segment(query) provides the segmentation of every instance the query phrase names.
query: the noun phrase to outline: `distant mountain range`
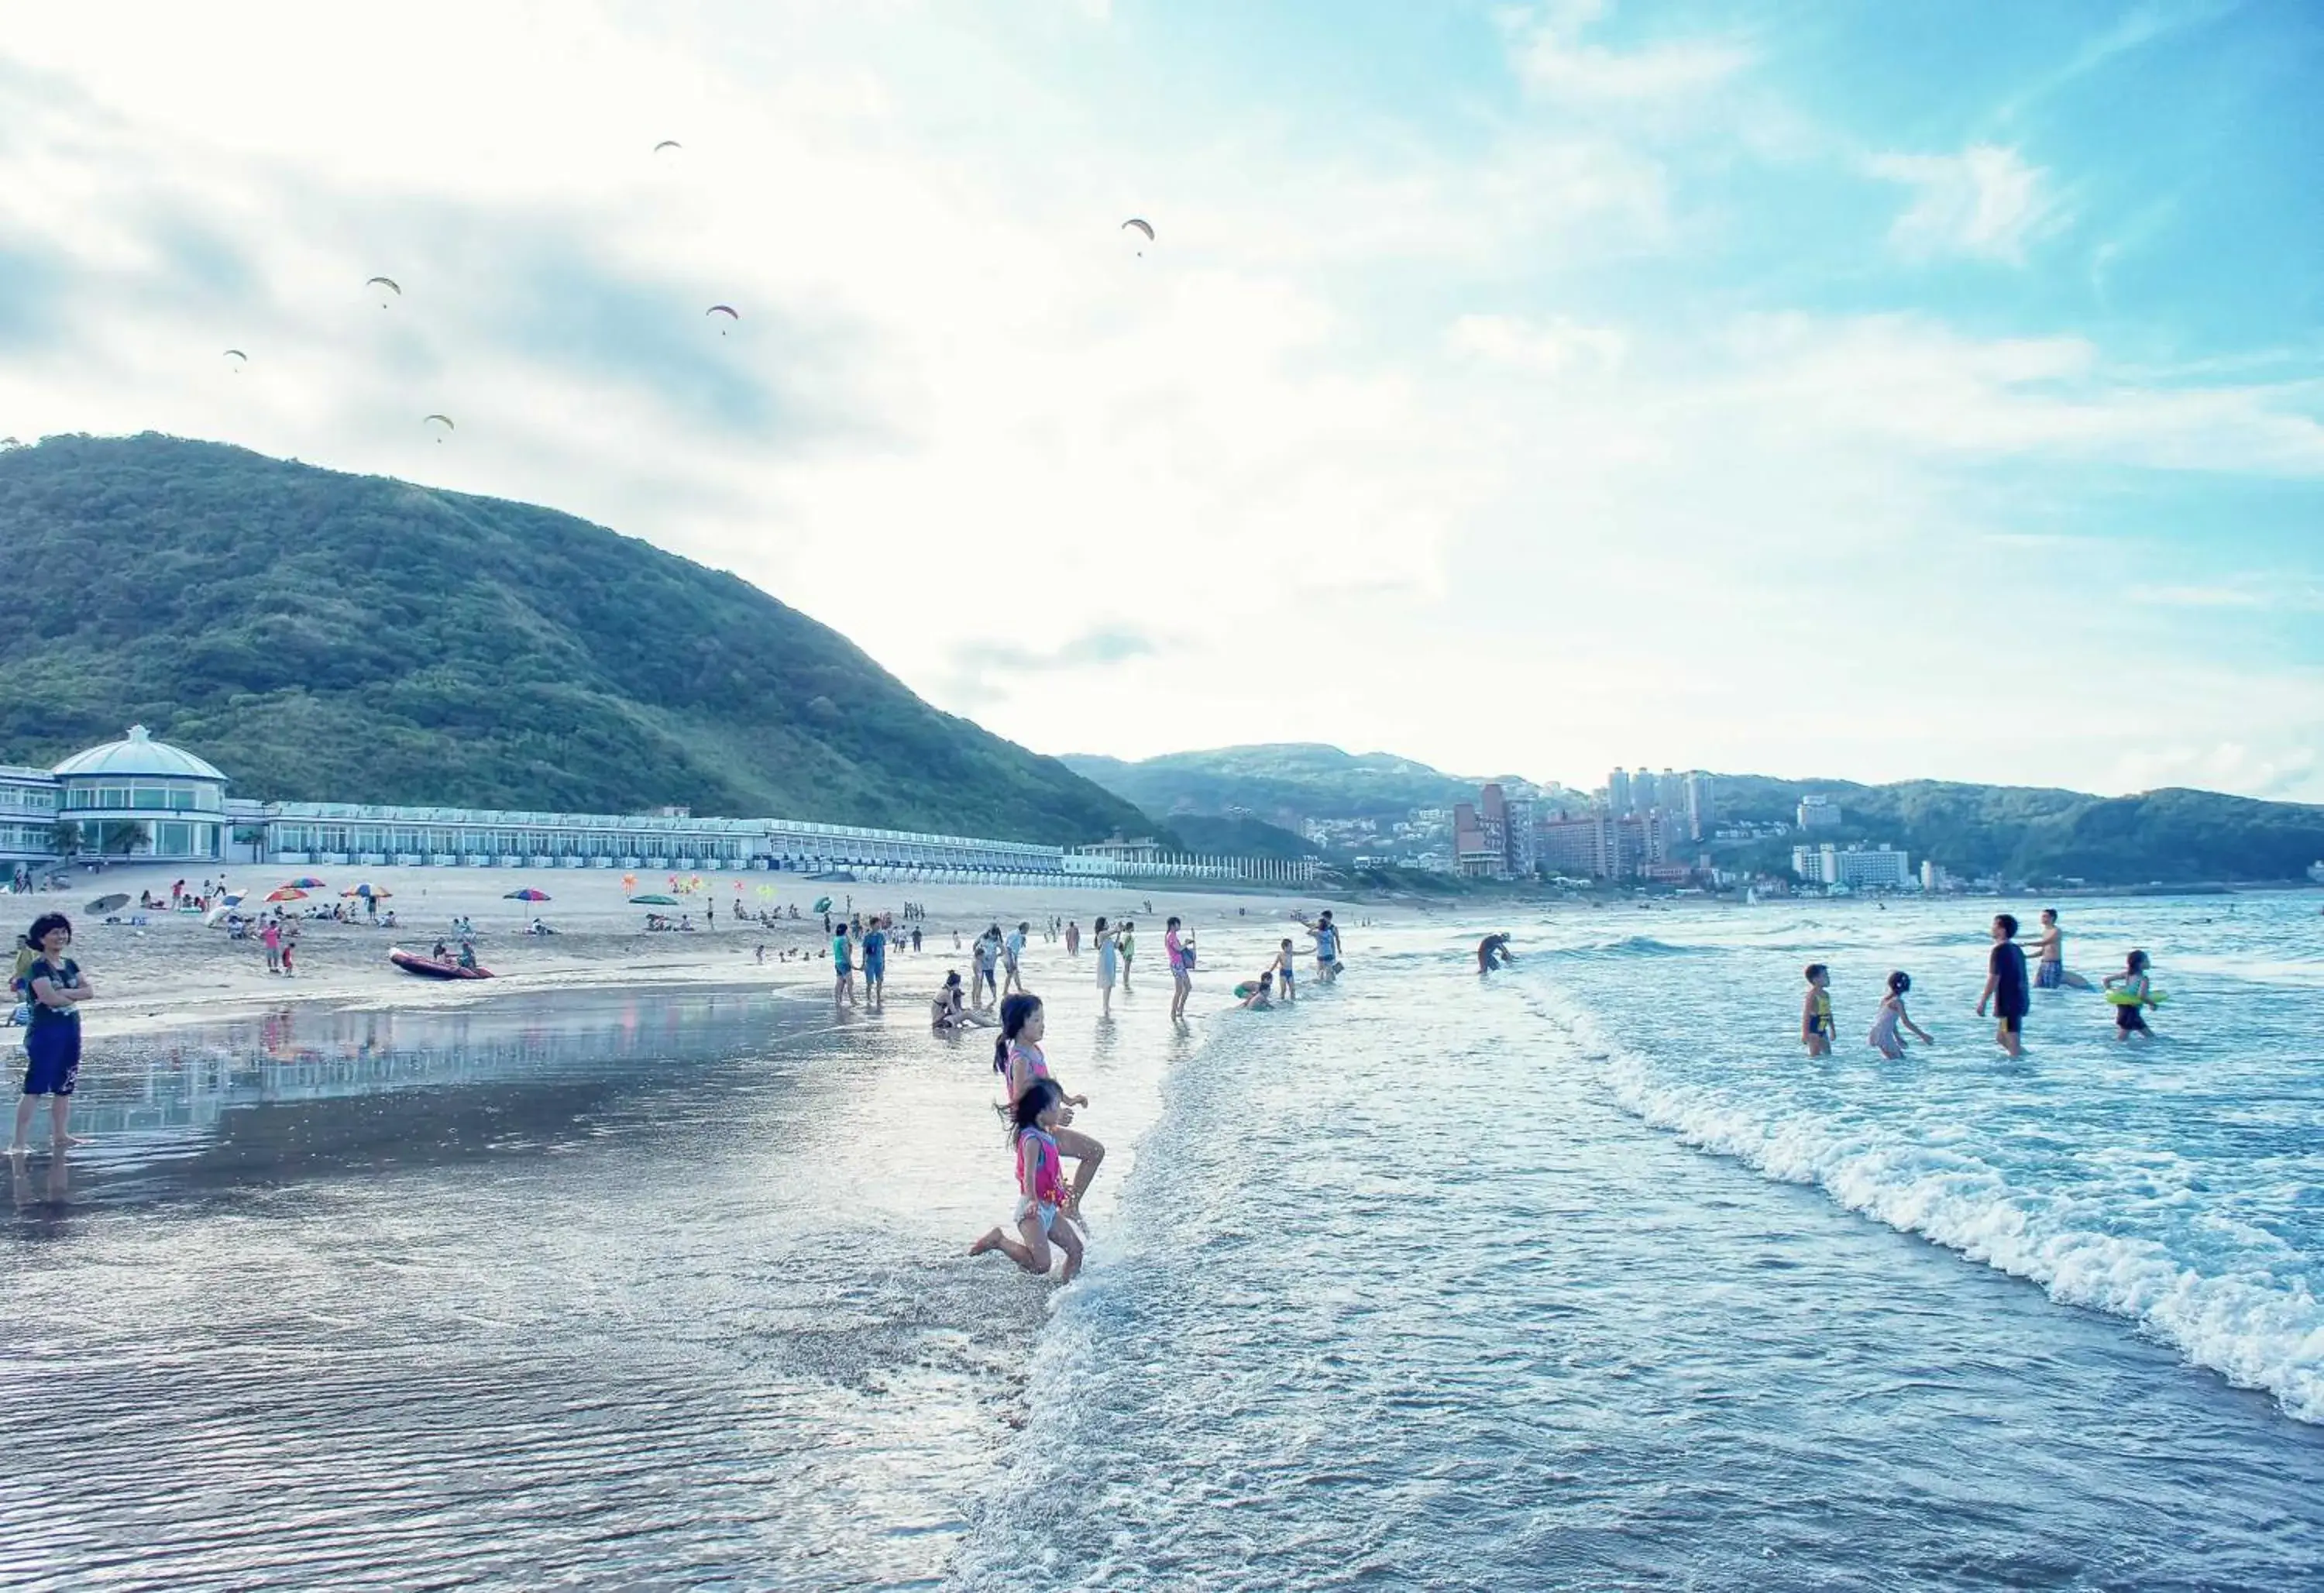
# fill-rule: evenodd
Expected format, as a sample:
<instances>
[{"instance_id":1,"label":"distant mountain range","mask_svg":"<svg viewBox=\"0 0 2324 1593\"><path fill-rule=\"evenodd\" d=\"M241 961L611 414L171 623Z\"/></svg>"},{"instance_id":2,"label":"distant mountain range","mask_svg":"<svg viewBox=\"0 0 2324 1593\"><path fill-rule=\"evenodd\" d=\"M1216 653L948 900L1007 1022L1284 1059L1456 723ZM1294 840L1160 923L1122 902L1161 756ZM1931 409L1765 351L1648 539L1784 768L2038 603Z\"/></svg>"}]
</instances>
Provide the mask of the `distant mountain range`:
<instances>
[{"instance_id":1,"label":"distant mountain range","mask_svg":"<svg viewBox=\"0 0 2324 1593\"><path fill-rule=\"evenodd\" d=\"M1305 820L1401 819L1412 809L1443 807L1474 798L1480 781L1452 776L1416 761L1378 753L1352 755L1325 744L1296 743L1259 745L1166 755L1133 763L1092 755L1065 755L1058 761L1154 816L1174 823L1180 814L1221 815L1234 808L1294 833Z\"/></svg>"},{"instance_id":2,"label":"distant mountain range","mask_svg":"<svg viewBox=\"0 0 2324 1593\"><path fill-rule=\"evenodd\" d=\"M238 796L625 813L682 803L702 815L775 816L1072 844L1152 829L1145 814L1065 767L927 705L844 638L742 580L551 510L280 461L232 447L150 435L128 439L51 438L36 447L0 448L0 535L9 624L0 627L0 762L46 763L142 724L225 768Z\"/></svg>"},{"instance_id":3,"label":"distant mountain range","mask_svg":"<svg viewBox=\"0 0 2324 1593\"><path fill-rule=\"evenodd\" d=\"M1846 781L1716 775L1720 822L1792 823L1801 796L1820 792L1839 804L1843 819L1838 829L1748 842L1703 845L1721 865L1787 872L1792 845L1803 839L1891 843L1906 850L1914 863L1930 857L1957 875L2053 884L2079 879L2093 885L2299 880L2324 854L2324 806L2268 801L2174 787L2116 799L2061 790L1921 781L1871 786ZM1328 746L1282 743L1175 754L1135 763L1073 754L1061 760L1116 794L1183 828L1195 817L1240 809L1289 831L1308 820L1402 819L1411 808L1443 808L1474 798L1480 782L1383 754L1351 755Z\"/></svg>"}]
</instances>

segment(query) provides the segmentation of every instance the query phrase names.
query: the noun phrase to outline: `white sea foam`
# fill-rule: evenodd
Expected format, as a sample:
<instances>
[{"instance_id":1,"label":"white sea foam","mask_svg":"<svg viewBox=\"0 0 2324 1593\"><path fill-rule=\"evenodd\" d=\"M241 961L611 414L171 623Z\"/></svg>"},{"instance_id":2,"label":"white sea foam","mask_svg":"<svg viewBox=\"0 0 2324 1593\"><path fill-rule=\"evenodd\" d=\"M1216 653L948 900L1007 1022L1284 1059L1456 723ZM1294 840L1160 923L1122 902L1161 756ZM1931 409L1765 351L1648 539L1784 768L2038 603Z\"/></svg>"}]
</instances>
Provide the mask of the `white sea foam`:
<instances>
[{"instance_id":1,"label":"white sea foam","mask_svg":"<svg viewBox=\"0 0 2324 1593\"><path fill-rule=\"evenodd\" d=\"M2292 1417L2324 1423L2324 1308L2310 1284L2310 1260L2267 1228L2206 1208L2199 1167L2183 1155L2098 1145L2065 1165L2029 1170L2010 1165L2006 1146L1978 1143L1917 1116L1884 1123L1872 1112L1837 1112L1781 1089L1755 1089L1747 1098L1720 1080L1694 1079L1621 1041L1581 1002L1553 988L1535 992L1543 1011L1600 1061L1613 1098L1624 1109L1705 1151L1734 1157L1772 1178L1819 1187L1845 1207L2041 1286L2056 1301L2126 1318L2238 1385L2268 1391Z\"/></svg>"}]
</instances>

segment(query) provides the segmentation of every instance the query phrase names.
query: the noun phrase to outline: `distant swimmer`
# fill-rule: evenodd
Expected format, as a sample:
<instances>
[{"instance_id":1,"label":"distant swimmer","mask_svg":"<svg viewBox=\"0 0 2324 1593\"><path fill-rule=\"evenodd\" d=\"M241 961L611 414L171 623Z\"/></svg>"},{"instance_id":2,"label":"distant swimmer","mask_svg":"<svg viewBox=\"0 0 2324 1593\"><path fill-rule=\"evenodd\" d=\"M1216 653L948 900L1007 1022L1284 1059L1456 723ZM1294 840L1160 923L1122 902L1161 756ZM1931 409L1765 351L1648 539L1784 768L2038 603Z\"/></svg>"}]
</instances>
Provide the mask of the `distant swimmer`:
<instances>
[{"instance_id":1,"label":"distant swimmer","mask_svg":"<svg viewBox=\"0 0 2324 1593\"><path fill-rule=\"evenodd\" d=\"M2041 932L2033 958L2035 965L2034 986L2038 989L2090 988L2088 979L2064 970L2062 956L2063 937L2055 909L2044 908L2040 914Z\"/></svg>"},{"instance_id":2,"label":"distant swimmer","mask_svg":"<svg viewBox=\"0 0 2324 1593\"><path fill-rule=\"evenodd\" d=\"M1802 1038L1808 1055L1812 1058L1831 1055L1836 1027L1829 990L1831 979L1827 964L1814 963L1807 966L1804 971L1807 986L1802 1015Z\"/></svg>"},{"instance_id":3,"label":"distant swimmer","mask_svg":"<svg viewBox=\"0 0 2324 1593\"><path fill-rule=\"evenodd\" d=\"M1020 1193L1010 1219L1019 1236L1013 1238L997 1226L969 1247L972 1257L998 1248L1029 1273L1047 1275L1052 1264L1051 1243L1066 1256L1060 1281L1071 1283L1083 1261L1083 1243L1069 1223L1057 1222L1066 1197L1060 1152L1053 1132L1066 1111L1061 1089L1048 1079L1038 1079L1014 1101L1010 1109L1011 1142L1017 1155L1017 1180Z\"/></svg>"},{"instance_id":4,"label":"distant swimmer","mask_svg":"<svg viewBox=\"0 0 2324 1593\"><path fill-rule=\"evenodd\" d=\"M1477 949L1477 959L1480 973L1493 971L1516 960L1508 947L1511 936L1505 932L1489 935L1480 941Z\"/></svg>"},{"instance_id":5,"label":"distant swimmer","mask_svg":"<svg viewBox=\"0 0 2324 1593\"><path fill-rule=\"evenodd\" d=\"M1901 970L1891 973L1887 981L1888 993L1880 1008L1868 1037L1870 1043L1890 1060L1901 1060L1905 1055L1904 1042L1898 1033L1900 1027L1927 1045L1934 1044L1932 1038L1910 1019L1904 999L1912 984L1910 975Z\"/></svg>"},{"instance_id":6,"label":"distant swimmer","mask_svg":"<svg viewBox=\"0 0 2324 1593\"><path fill-rule=\"evenodd\" d=\"M2150 959L2144 950L2134 949L2127 954L2126 969L2120 974L2107 976L2104 982L2108 1000L2115 1005L2116 1039L2122 1042L2135 1036L2151 1042L2154 1035L2144 1018L2144 1010L2159 1005L2160 997L2153 992L2149 972Z\"/></svg>"},{"instance_id":7,"label":"distant swimmer","mask_svg":"<svg viewBox=\"0 0 2324 1593\"><path fill-rule=\"evenodd\" d=\"M1978 1016L1983 1017L1991 1005L1997 1021L1997 1041L2011 1058L2022 1056L2022 1024L2030 1009L2030 989L2024 949L2015 942L2020 925L2013 914L2002 913L1995 917L1991 930L1993 947L1988 964L1988 977L1976 1009Z\"/></svg>"}]
</instances>

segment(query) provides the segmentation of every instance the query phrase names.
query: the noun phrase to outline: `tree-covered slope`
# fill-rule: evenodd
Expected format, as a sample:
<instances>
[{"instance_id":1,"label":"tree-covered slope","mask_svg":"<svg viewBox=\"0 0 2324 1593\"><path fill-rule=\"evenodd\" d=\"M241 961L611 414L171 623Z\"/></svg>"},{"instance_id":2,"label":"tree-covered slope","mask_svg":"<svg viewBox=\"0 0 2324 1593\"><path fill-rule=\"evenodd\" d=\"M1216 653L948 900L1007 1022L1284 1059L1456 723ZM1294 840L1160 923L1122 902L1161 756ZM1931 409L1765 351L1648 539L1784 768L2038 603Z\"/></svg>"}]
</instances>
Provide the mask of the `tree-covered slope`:
<instances>
[{"instance_id":1,"label":"tree-covered slope","mask_svg":"<svg viewBox=\"0 0 2324 1593\"><path fill-rule=\"evenodd\" d=\"M1139 811L1063 766L927 705L843 637L741 580L554 511L275 460L230 447L149 435L128 439L58 438L0 452L0 539L9 622L0 628L0 761L44 764L141 723L224 767L239 796L628 812L676 802L703 814L770 815L1073 843L1153 828Z\"/></svg>"},{"instance_id":2,"label":"tree-covered slope","mask_svg":"<svg viewBox=\"0 0 2324 1593\"><path fill-rule=\"evenodd\" d=\"M1293 826L1306 819L1400 818L1412 808L1444 807L1475 799L1480 782L1449 775L1423 764L1381 753L1355 755L1322 744L1268 744L1167 755L1133 763L1088 755L1065 755L1062 762L1153 815L1219 814L1238 807L1279 825Z\"/></svg>"},{"instance_id":3,"label":"tree-covered slope","mask_svg":"<svg viewBox=\"0 0 2324 1593\"><path fill-rule=\"evenodd\" d=\"M2095 884L2292 880L2324 857L2324 808L2173 788L2114 798L2061 790L1921 781L1871 787L1837 781L1791 781L1756 776L1720 776L1721 814L1728 819L1790 820L1803 793L1821 792L1841 807L1843 825L1815 838L1882 840L1905 847L1915 860L1930 857L1957 875L2044 883L2080 880Z\"/></svg>"}]
</instances>

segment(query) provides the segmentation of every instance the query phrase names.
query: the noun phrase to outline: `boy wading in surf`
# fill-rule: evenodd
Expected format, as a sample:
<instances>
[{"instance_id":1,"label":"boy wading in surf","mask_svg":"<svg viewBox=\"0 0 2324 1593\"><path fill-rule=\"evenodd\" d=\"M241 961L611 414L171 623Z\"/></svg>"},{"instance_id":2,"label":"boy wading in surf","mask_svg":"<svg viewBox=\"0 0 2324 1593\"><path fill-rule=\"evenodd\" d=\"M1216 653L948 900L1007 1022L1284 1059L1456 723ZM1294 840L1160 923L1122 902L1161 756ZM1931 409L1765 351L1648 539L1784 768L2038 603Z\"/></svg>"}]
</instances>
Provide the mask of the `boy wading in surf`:
<instances>
[{"instance_id":1,"label":"boy wading in surf","mask_svg":"<svg viewBox=\"0 0 2324 1593\"><path fill-rule=\"evenodd\" d=\"M1978 1016L1983 1017L1991 1005L1997 1020L1997 1041L2011 1058L2022 1056L2022 1024L2030 1009L2030 984L2024 949L2015 942L2020 925L2013 914L2002 913L1994 918L1991 932L1994 944L1988 961L1988 976L1976 1009Z\"/></svg>"},{"instance_id":2,"label":"boy wading in surf","mask_svg":"<svg viewBox=\"0 0 2324 1593\"><path fill-rule=\"evenodd\" d=\"M1815 963L1807 966L1804 971L1807 986L1802 1014L1802 1038L1808 1055L1812 1058L1831 1055L1836 1029L1829 991L1830 977L1826 964Z\"/></svg>"}]
</instances>

